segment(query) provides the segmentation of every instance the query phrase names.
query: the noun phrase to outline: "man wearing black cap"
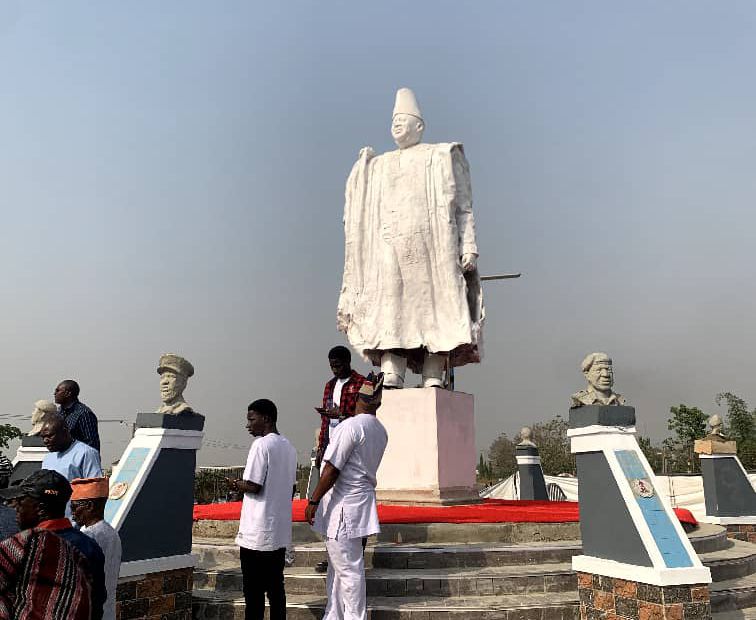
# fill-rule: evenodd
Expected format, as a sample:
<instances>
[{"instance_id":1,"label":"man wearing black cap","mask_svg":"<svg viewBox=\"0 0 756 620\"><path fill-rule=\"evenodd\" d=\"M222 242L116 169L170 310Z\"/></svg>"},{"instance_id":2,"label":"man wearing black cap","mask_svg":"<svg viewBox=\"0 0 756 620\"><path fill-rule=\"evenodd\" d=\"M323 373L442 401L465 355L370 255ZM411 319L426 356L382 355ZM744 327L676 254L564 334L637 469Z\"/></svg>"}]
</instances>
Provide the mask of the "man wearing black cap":
<instances>
[{"instance_id":1,"label":"man wearing black cap","mask_svg":"<svg viewBox=\"0 0 756 620\"><path fill-rule=\"evenodd\" d=\"M42 469L27 477L19 485L0 490L0 498L10 502L16 511L16 520L22 532L0 543L0 617L69 618L83 618L102 619L105 596L104 573L104 555L95 541L72 527L71 522L63 516L72 492L70 483L58 472ZM29 616L25 609L34 602L35 613ZM56 543L54 539L62 540L68 545ZM42 605L43 613L37 613Z\"/></svg>"}]
</instances>

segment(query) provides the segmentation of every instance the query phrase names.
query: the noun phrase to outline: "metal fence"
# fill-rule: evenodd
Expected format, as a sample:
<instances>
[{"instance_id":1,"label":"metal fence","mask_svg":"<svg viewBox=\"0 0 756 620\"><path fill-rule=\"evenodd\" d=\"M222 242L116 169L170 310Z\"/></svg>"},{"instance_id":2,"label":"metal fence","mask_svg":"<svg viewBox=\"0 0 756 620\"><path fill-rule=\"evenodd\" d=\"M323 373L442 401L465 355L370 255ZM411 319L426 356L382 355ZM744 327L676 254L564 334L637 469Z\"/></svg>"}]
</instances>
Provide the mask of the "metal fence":
<instances>
[{"instance_id":1,"label":"metal fence","mask_svg":"<svg viewBox=\"0 0 756 620\"><path fill-rule=\"evenodd\" d=\"M215 503L229 501L234 501L238 499L237 494L229 490L226 478L238 479L243 477L244 466L229 466L227 467L201 467L196 470L194 493L196 503L202 504Z\"/></svg>"}]
</instances>

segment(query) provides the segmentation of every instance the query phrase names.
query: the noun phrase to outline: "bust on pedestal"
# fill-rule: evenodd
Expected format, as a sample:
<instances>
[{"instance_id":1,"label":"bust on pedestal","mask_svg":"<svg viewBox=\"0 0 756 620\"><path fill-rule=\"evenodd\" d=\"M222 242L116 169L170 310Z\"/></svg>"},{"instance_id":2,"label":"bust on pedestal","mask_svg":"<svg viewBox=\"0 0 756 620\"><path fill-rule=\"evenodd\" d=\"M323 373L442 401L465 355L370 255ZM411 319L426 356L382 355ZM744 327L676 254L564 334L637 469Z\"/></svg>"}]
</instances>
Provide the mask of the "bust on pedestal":
<instances>
[{"instance_id":1,"label":"bust on pedestal","mask_svg":"<svg viewBox=\"0 0 756 620\"><path fill-rule=\"evenodd\" d=\"M666 600L677 601L681 595L688 601L697 601L695 613L701 617L711 617L707 586L711 581L710 570L702 565L673 511L668 499L657 492L656 479L635 438L635 409L624 404L624 399L613 391L614 376L611 358L603 353L592 353L584 359L581 367L589 386L572 396L568 435L571 440L571 450L576 456L579 485L580 520L583 554L572 558L572 566L578 574L582 620L615 613L615 609L605 609L595 604L594 590L608 587L610 592L619 586L636 593L639 601L641 589L638 584L645 584L643 591L655 590L663 607L659 612L669 618L675 610L671 603L668 610Z\"/></svg>"},{"instance_id":2,"label":"bust on pedestal","mask_svg":"<svg viewBox=\"0 0 756 620\"><path fill-rule=\"evenodd\" d=\"M55 403L45 400L39 400L34 403L34 409L31 415L31 421L32 427L28 434L23 436L15 457L13 461L13 472L8 483L11 485L25 478L39 469L45 456L49 453L42 439L39 435L43 425L45 416L58 412Z\"/></svg>"},{"instance_id":3,"label":"bust on pedestal","mask_svg":"<svg viewBox=\"0 0 756 620\"><path fill-rule=\"evenodd\" d=\"M161 395L164 403L157 413L138 413L135 433L114 470L110 480L110 494L104 517L119 533L123 546L121 577L186 568L194 565L194 558L191 554L196 454L202 443L204 416L195 413L183 399L183 391L187 378L195 372L188 360L173 354L165 354L160 360L158 371L161 375ZM169 389L166 389L166 373L171 373ZM183 411L179 413L163 412L164 408Z\"/></svg>"},{"instance_id":4,"label":"bust on pedestal","mask_svg":"<svg viewBox=\"0 0 756 620\"><path fill-rule=\"evenodd\" d=\"M731 526L756 524L756 494L745 470L737 455L737 443L726 438L722 431L723 424L720 416L715 414L708 420L712 430L706 437L695 441L694 451L699 455L703 479L706 514L702 521L724 525L732 530Z\"/></svg>"},{"instance_id":5,"label":"bust on pedestal","mask_svg":"<svg viewBox=\"0 0 756 620\"><path fill-rule=\"evenodd\" d=\"M515 452L519 476L519 500L549 500L537 445L532 441L532 432L530 428L525 427L520 430L520 441L515 448Z\"/></svg>"}]
</instances>

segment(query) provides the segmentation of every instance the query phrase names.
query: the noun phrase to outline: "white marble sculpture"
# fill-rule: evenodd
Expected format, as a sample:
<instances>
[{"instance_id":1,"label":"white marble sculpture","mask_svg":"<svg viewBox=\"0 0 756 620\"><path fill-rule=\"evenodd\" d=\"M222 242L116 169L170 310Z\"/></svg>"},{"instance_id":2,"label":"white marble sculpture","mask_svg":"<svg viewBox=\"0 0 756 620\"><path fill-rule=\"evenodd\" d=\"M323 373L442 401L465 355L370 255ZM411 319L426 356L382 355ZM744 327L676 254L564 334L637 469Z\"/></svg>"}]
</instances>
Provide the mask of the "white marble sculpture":
<instances>
[{"instance_id":1,"label":"white marble sculpture","mask_svg":"<svg viewBox=\"0 0 756 620\"><path fill-rule=\"evenodd\" d=\"M157 371L160 376L160 391L163 404L155 413L179 414L193 412L191 406L184 400L183 395L189 377L193 376L194 370L192 364L182 357L175 354L165 354L160 357Z\"/></svg>"},{"instance_id":2,"label":"white marble sculpture","mask_svg":"<svg viewBox=\"0 0 756 620\"><path fill-rule=\"evenodd\" d=\"M399 149L376 156L370 146L362 149L347 181L344 218L345 234L345 265L337 315L337 327L347 334L350 344L384 373L386 388L403 387L406 367L423 374L423 387L442 387L444 367L477 362L481 359L481 330L484 318L483 299L477 267L478 256L472 207L469 167L461 143L421 144L424 122L412 90L402 88L397 92L390 133Z\"/></svg>"},{"instance_id":3,"label":"white marble sculpture","mask_svg":"<svg viewBox=\"0 0 756 620\"><path fill-rule=\"evenodd\" d=\"M44 424L45 415L57 413L57 408L54 402L43 400L39 400L34 403L34 411L32 412L31 419L32 428L28 434L30 436L35 436L39 434Z\"/></svg>"},{"instance_id":4,"label":"white marble sculpture","mask_svg":"<svg viewBox=\"0 0 756 620\"><path fill-rule=\"evenodd\" d=\"M723 431L723 422L722 418L718 414L714 414L708 419L708 423L711 428L710 432L706 438L715 440L726 441L726 438Z\"/></svg>"},{"instance_id":5,"label":"white marble sculpture","mask_svg":"<svg viewBox=\"0 0 756 620\"><path fill-rule=\"evenodd\" d=\"M626 402L625 398L613 391L614 380L612 360L606 353L592 353L585 357L581 365L581 369L588 383L587 388L572 395L571 408L580 407L584 405L622 405Z\"/></svg>"},{"instance_id":6,"label":"white marble sculpture","mask_svg":"<svg viewBox=\"0 0 756 620\"><path fill-rule=\"evenodd\" d=\"M527 427L523 427L520 431L520 442L516 445L521 446L535 447L535 444L532 440L532 432L531 428Z\"/></svg>"}]
</instances>

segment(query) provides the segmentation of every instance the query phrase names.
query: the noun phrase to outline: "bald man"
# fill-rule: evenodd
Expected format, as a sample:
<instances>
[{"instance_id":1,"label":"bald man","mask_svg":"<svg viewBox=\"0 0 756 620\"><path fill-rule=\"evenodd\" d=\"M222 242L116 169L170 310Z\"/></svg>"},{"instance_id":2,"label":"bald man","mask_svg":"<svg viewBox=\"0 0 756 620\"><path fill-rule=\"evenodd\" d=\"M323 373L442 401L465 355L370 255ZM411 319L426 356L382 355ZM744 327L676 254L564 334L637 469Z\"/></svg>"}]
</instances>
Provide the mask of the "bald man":
<instances>
[{"instance_id":1,"label":"bald man","mask_svg":"<svg viewBox=\"0 0 756 620\"><path fill-rule=\"evenodd\" d=\"M102 476L102 471L99 452L90 446L72 437L71 432L62 416L54 413L46 417L40 435L49 453L43 458L42 468L56 471L65 477L69 482L77 478L94 478Z\"/></svg>"}]
</instances>

